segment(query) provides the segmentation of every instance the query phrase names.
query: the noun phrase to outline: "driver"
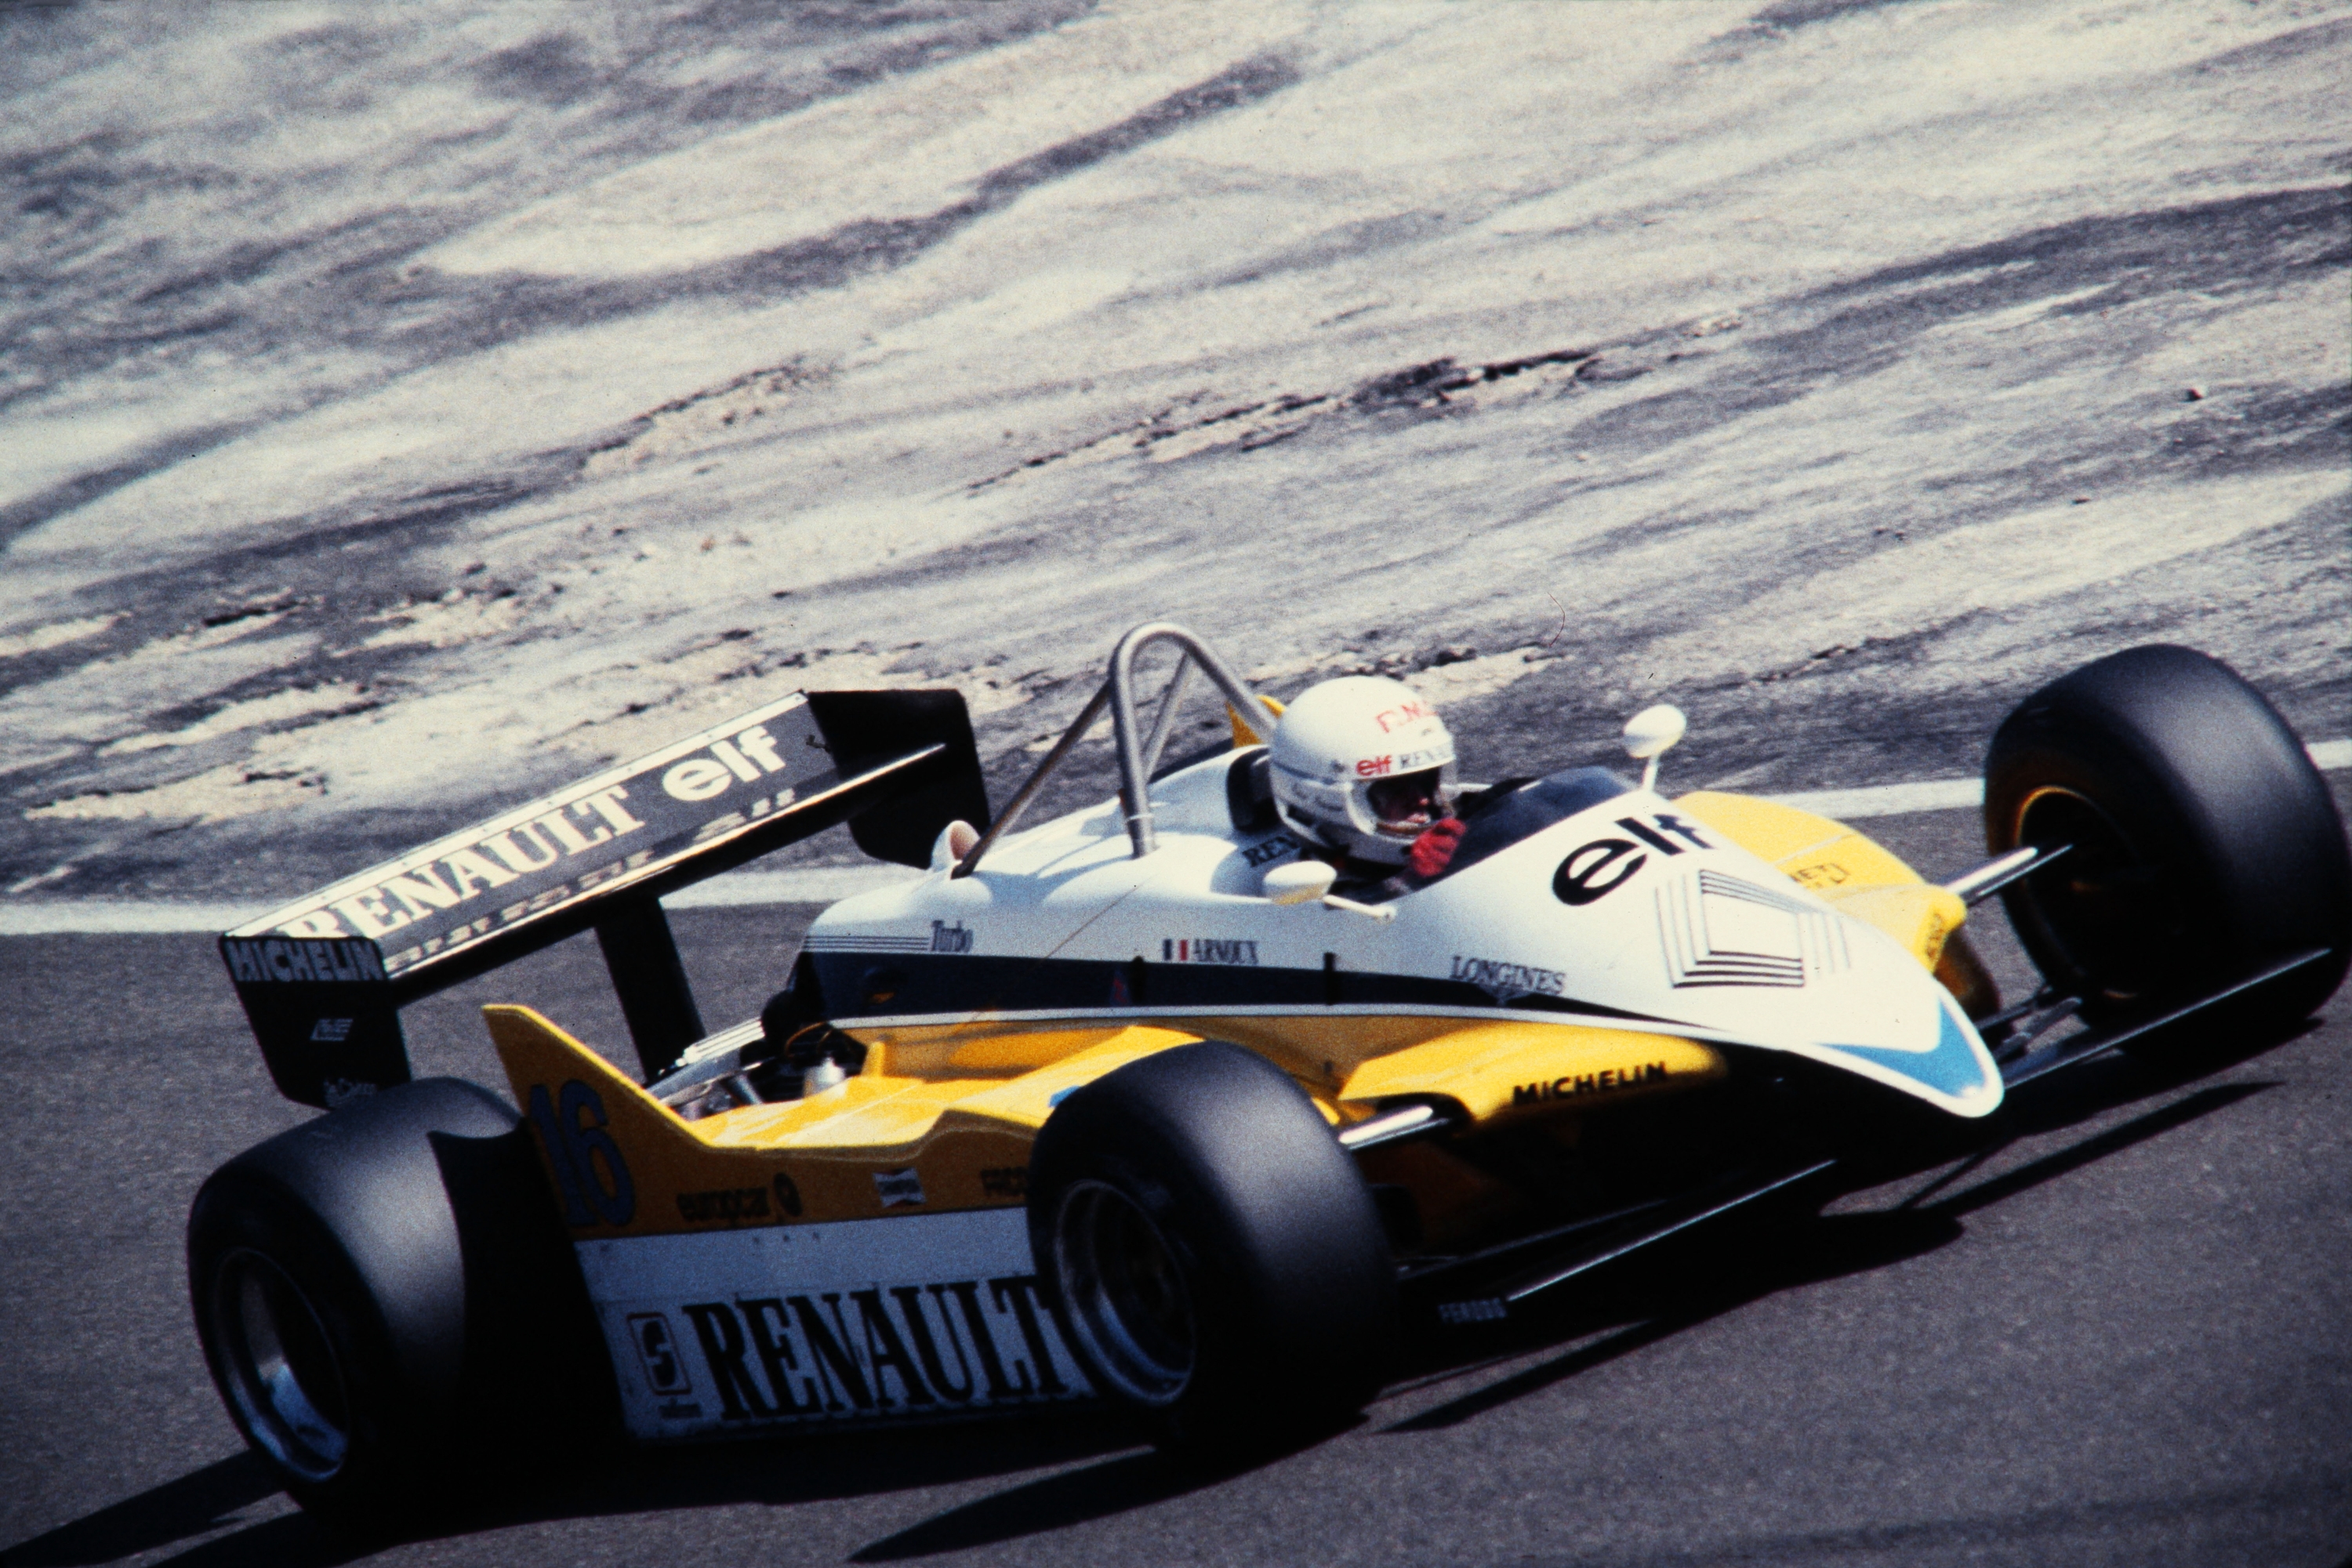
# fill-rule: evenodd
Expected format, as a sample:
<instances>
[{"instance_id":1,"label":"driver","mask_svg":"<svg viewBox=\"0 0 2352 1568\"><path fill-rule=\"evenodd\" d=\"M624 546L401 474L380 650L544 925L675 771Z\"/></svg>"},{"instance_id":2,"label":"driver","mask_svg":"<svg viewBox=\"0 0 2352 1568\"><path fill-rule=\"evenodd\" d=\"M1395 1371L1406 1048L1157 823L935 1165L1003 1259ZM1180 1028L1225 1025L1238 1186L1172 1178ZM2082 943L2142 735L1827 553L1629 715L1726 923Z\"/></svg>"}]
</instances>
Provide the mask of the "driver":
<instances>
[{"instance_id":1,"label":"driver","mask_svg":"<svg viewBox=\"0 0 2352 1568\"><path fill-rule=\"evenodd\" d=\"M1400 681L1381 677L1350 676L1322 681L1300 695L1282 713L1269 752L1275 807L1286 826L1349 880L1373 882L1411 874L1397 891L1434 879L1447 868L1465 828L1454 813L1455 750L1450 734L1432 704Z\"/></svg>"}]
</instances>

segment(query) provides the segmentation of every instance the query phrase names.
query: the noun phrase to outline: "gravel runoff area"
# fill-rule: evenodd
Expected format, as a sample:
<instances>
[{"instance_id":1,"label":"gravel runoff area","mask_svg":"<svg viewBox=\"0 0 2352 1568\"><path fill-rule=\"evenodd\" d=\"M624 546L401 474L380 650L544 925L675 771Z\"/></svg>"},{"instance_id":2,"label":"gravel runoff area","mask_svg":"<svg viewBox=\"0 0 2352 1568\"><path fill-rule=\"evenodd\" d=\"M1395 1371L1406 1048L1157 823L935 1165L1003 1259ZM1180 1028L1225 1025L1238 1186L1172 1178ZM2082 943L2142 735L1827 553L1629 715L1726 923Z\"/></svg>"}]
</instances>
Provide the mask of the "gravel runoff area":
<instances>
[{"instance_id":1,"label":"gravel runoff area","mask_svg":"<svg viewBox=\"0 0 2352 1568\"><path fill-rule=\"evenodd\" d=\"M1637 707L1679 701L1713 783L1783 791L1968 774L1995 719L2032 684L2110 649L2164 635L2231 659L2316 740L2350 732L2347 155L2352 6L2087 0L2007 4L1088 5L1020 1L886 6L15 6L0 12L0 195L12 216L0 308L0 895L278 896L795 688L950 683L970 698L1000 791L1082 700L1118 629L1162 615L1202 630L1279 695L1338 668L1402 671L1448 705L1479 766L1591 755Z\"/></svg>"}]
</instances>

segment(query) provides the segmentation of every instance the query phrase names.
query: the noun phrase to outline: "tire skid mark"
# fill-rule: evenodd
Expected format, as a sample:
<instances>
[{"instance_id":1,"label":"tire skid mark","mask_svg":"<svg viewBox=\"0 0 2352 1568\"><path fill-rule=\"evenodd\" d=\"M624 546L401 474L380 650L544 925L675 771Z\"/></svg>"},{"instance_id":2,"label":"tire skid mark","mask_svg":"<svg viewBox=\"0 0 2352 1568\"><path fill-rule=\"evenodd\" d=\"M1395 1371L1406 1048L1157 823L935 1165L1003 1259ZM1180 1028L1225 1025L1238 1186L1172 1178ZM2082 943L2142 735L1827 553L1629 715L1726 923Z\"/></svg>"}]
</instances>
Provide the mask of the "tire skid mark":
<instances>
[{"instance_id":1,"label":"tire skid mark","mask_svg":"<svg viewBox=\"0 0 2352 1568\"><path fill-rule=\"evenodd\" d=\"M1449 356L1377 374L1348 391L1289 392L1260 401L1216 405L1212 413L1186 416L1175 405L1076 446L1033 457L967 485L975 493L1043 468L1085 465L1134 454L1150 462L1165 462L1225 447L1244 453L1296 437L1322 423L1395 413L1466 412L1480 405L1534 395L1569 384L1603 379L1591 373L1601 363L1602 349L1578 346L1465 366Z\"/></svg>"}]
</instances>

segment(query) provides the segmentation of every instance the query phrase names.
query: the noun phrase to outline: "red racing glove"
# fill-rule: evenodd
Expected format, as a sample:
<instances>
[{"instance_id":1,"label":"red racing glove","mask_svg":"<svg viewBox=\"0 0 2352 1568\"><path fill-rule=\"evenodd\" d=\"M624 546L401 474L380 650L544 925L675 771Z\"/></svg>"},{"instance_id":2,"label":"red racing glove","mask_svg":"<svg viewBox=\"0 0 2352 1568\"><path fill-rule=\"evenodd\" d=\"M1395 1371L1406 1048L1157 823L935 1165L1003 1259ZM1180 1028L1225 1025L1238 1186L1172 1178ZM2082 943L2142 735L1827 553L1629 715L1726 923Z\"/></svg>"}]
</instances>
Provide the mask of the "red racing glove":
<instances>
[{"instance_id":1,"label":"red racing glove","mask_svg":"<svg viewBox=\"0 0 2352 1568\"><path fill-rule=\"evenodd\" d=\"M1414 875L1425 880L1437 879L1448 868L1465 832L1465 825L1460 819L1449 816L1433 823L1412 842L1408 853L1408 863Z\"/></svg>"}]
</instances>

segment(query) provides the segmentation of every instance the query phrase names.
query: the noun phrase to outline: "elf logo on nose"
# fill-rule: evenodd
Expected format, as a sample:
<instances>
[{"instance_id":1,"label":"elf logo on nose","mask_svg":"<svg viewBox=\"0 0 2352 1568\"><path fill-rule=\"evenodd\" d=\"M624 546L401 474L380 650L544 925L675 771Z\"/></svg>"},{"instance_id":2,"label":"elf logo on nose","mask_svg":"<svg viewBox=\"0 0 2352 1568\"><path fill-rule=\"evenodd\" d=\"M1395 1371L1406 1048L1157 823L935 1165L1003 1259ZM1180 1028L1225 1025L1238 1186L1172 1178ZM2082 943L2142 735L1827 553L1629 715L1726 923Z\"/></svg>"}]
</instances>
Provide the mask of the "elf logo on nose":
<instances>
[{"instance_id":1,"label":"elf logo on nose","mask_svg":"<svg viewBox=\"0 0 2352 1568\"><path fill-rule=\"evenodd\" d=\"M1647 821L1633 816L1618 819L1616 825L1635 837L1629 838L1611 837L1590 841L1570 851L1559 866L1553 880L1554 895L1573 907L1591 903L1628 881L1643 868L1650 857L1642 848L1644 844L1668 857L1678 856L1687 847L1714 848L1687 821L1674 813L1652 813Z\"/></svg>"}]
</instances>

